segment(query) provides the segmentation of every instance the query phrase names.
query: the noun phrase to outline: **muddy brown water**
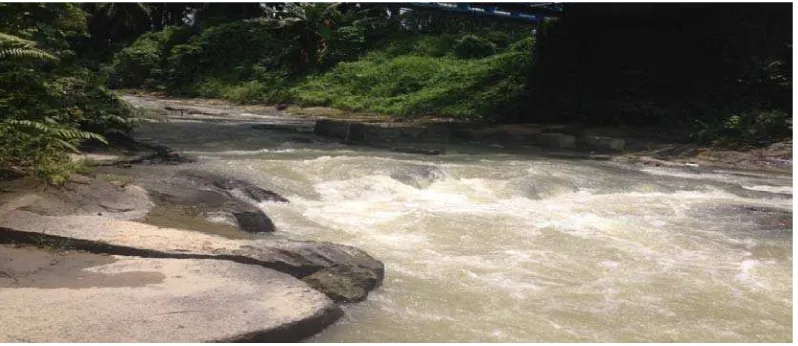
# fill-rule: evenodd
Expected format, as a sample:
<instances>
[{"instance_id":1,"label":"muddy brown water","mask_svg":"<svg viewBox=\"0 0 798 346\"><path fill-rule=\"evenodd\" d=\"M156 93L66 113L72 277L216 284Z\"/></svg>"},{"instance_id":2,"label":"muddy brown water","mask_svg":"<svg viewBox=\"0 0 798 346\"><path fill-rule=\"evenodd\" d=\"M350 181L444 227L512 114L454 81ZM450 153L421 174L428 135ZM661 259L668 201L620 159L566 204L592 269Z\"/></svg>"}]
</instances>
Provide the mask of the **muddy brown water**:
<instances>
[{"instance_id":1,"label":"muddy brown water","mask_svg":"<svg viewBox=\"0 0 798 346\"><path fill-rule=\"evenodd\" d=\"M792 341L792 178L785 174L696 168L642 168L606 161L572 160L474 147L450 147L446 156L428 156L392 153L378 149L340 145L306 134L252 129L250 124L289 122L278 114L244 114L227 106L228 118L199 116L174 118L168 123L145 123L136 135L200 158L189 167L233 175L272 189L291 200L291 204L263 203L259 205L275 222L281 235L303 239L331 241L356 246L386 263L385 283L364 302L347 307L344 319L308 341L319 342L703 342Z\"/></svg>"}]
</instances>

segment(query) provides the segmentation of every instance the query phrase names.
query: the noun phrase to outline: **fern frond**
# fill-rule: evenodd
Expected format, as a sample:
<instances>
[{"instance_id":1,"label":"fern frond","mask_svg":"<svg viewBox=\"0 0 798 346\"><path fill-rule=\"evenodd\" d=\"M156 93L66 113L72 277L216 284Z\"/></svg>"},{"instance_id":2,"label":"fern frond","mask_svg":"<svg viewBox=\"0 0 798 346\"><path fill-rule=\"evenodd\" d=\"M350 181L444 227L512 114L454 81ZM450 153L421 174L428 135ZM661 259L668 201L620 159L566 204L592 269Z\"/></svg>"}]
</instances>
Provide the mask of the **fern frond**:
<instances>
[{"instance_id":1,"label":"fern frond","mask_svg":"<svg viewBox=\"0 0 798 346\"><path fill-rule=\"evenodd\" d=\"M74 145L62 139L58 138L55 140L64 148L75 153L79 153L79 149Z\"/></svg>"},{"instance_id":2,"label":"fern frond","mask_svg":"<svg viewBox=\"0 0 798 346\"><path fill-rule=\"evenodd\" d=\"M58 60L57 57L45 51L35 47L36 43L32 41L13 35L0 32L0 61L10 59L24 59L47 60Z\"/></svg>"},{"instance_id":3,"label":"fern frond","mask_svg":"<svg viewBox=\"0 0 798 346\"><path fill-rule=\"evenodd\" d=\"M20 59L31 58L41 60L57 60L56 57L42 50L37 49L27 47L29 48L10 48L0 49L0 59Z\"/></svg>"},{"instance_id":4,"label":"fern frond","mask_svg":"<svg viewBox=\"0 0 798 346\"><path fill-rule=\"evenodd\" d=\"M5 44L15 44L27 46L35 46L35 42L28 40L22 38L14 35L7 34L0 32L0 43Z\"/></svg>"},{"instance_id":5,"label":"fern frond","mask_svg":"<svg viewBox=\"0 0 798 346\"><path fill-rule=\"evenodd\" d=\"M43 123L35 121L28 120L24 120L10 119L10 120L3 121L13 128L26 128L35 130L40 132L47 133L52 133L53 127Z\"/></svg>"},{"instance_id":6,"label":"fern frond","mask_svg":"<svg viewBox=\"0 0 798 346\"><path fill-rule=\"evenodd\" d=\"M52 125L36 121L11 119L4 122L14 128L25 128L32 129L41 133L54 136L57 140L87 140L92 139L97 140L105 144L108 144L107 140L102 136L98 134L67 127Z\"/></svg>"}]
</instances>

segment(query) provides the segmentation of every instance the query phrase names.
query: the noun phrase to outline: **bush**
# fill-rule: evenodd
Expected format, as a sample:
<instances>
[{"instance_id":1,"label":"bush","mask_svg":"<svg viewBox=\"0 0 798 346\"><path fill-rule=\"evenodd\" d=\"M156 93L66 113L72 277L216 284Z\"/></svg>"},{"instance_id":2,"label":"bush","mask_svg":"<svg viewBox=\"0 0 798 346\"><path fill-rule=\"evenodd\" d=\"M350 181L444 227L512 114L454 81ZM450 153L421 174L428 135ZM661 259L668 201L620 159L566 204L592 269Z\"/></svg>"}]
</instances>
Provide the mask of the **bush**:
<instances>
[{"instance_id":1,"label":"bush","mask_svg":"<svg viewBox=\"0 0 798 346\"><path fill-rule=\"evenodd\" d=\"M527 37L509 45L508 48L509 51L519 52L523 52L531 54L535 42L532 37Z\"/></svg>"},{"instance_id":2,"label":"bush","mask_svg":"<svg viewBox=\"0 0 798 346\"><path fill-rule=\"evenodd\" d=\"M442 57L451 53L456 41L456 36L448 34L440 34L438 35L414 35L401 38L391 37L376 46L384 47L378 51L389 57L396 57L404 55L410 55L432 57Z\"/></svg>"},{"instance_id":3,"label":"bush","mask_svg":"<svg viewBox=\"0 0 798 346\"><path fill-rule=\"evenodd\" d=\"M496 53L496 45L493 43L483 38L473 35L465 35L454 44L454 52L457 57L463 59L470 59L487 57Z\"/></svg>"},{"instance_id":4,"label":"bush","mask_svg":"<svg viewBox=\"0 0 798 346\"><path fill-rule=\"evenodd\" d=\"M787 112L778 110L747 110L724 118L718 115L706 117L704 121L696 121L696 127L692 136L694 140L704 143L727 145L762 146L792 136L792 119Z\"/></svg>"},{"instance_id":5,"label":"bush","mask_svg":"<svg viewBox=\"0 0 798 346\"><path fill-rule=\"evenodd\" d=\"M170 26L161 31L145 33L129 46L115 54L111 66L111 86L119 88L153 88L159 85L165 76L164 65L172 46L185 41L192 35L194 28Z\"/></svg>"},{"instance_id":6,"label":"bush","mask_svg":"<svg viewBox=\"0 0 798 346\"><path fill-rule=\"evenodd\" d=\"M364 28L356 26L345 26L335 31L329 43L328 48L319 58L323 67L329 67L334 65L339 62L352 61L360 57L365 52L365 43L366 31Z\"/></svg>"},{"instance_id":7,"label":"bush","mask_svg":"<svg viewBox=\"0 0 798 346\"><path fill-rule=\"evenodd\" d=\"M117 87L136 88L140 88L153 87L161 77L161 67L163 44L163 32L145 34L130 46L123 49L114 56L112 67L114 72L111 77L113 85Z\"/></svg>"},{"instance_id":8,"label":"bush","mask_svg":"<svg viewBox=\"0 0 798 346\"><path fill-rule=\"evenodd\" d=\"M253 80L254 73L257 66L265 66L272 69L279 69L282 63L281 56L285 45L281 45L275 38L272 31L263 25L242 21L238 21L207 28L189 39L186 43L177 45L171 48L166 62L167 80L169 85L174 88L180 88L206 77L211 77L224 80L241 82Z\"/></svg>"},{"instance_id":9,"label":"bush","mask_svg":"<svg viewBox=\"0 0 798 346\"><path fill-rule=\"evenodd\" d=\"M508 47L513 41L512 37L505 32L492 30L487 32L483 35L485 39L495 44L496 47L502 49Z\"/></svg>"}]
</instances>

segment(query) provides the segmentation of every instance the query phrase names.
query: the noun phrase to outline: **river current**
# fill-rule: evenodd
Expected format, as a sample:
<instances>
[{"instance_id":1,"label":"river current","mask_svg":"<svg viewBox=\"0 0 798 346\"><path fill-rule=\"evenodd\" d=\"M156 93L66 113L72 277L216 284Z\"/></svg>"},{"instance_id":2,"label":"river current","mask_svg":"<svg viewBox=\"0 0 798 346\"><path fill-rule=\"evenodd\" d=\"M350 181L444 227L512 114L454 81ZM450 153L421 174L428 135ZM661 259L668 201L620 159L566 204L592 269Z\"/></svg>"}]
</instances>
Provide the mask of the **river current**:
<instances>
[{"instance_id":1,"label":"river current","mask_svg":"<svg viewBox=\"0 0 798 346\"><path fill-rule=\"evenodd\" d=\"M645 168L608 161L564 159L467 147L450 147L447 155L431 156L395 153L322 141L312 135L252 129L247 122L214 119L196 120L176 119L168 123L146 123L137 132L137 137L164 144L201 159L195 166L240 177L280 193L291 200L291 204L265 203L259 205L274 221L282 235L302 239L330 241L359 247L386 264L386 281L364 302L347 306L342 320L308 341L327 342L701 342L792 341L792 180L790 175L696 168Z\"/></svg>"}]
</instances>

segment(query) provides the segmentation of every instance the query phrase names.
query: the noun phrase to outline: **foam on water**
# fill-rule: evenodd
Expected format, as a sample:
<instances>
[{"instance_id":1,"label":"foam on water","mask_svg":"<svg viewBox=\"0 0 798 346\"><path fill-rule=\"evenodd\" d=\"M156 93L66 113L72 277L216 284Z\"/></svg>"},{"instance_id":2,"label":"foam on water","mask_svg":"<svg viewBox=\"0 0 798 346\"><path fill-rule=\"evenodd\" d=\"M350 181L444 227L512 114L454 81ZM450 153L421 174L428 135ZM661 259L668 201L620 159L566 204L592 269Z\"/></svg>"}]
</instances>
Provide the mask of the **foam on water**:
<instances>
[{"instance_id":1,"label":"foam on water","mask_svg":"<svg viewBox=\"0 0 798 346\"><path fill-rule=\"evenodd\" d=\"M741 187L748 190L761 191L775 193L784 194L788 194L792 195L792 186L781 186L759 185L753 186L743 186Z\"/></svg>"},{"instance_id":2,"label":"foam on water","mask_svg":"<svg viewBox=\"0 0 798 346\"><path fill-rule=\"evenodd\" d=\"M311 340L316 341L718 341L766 341L789 340L791 333L791 238L772 238L759 232L758 218L738 214L747 210L792 210L792 199L776 193L756 198L735 192L735 186L782 193L792 188L763 183L763 178L739 176L680 174L643 172L616 167L558 160L430 160L406 157L378 157L338 151L330 155L315 150L272 149L254 151L221 151L227 160L204 165L278 188L292 203L260 203L282 233L299 238L332 241L360 247L386 263L386 283L364 303L349 306L344 320Z\"/></svg>"},{"instance_id":3,"label":"foam on water","mask_svg":"<svg viewBox=\"0 0 798 346\"><path fill-rule=\"evenodd\" d=\"M432 157L389 152L330 143L296 143L291 135L259 130L230 118L228 123L180 122L142 125L137 132L175 149L206 157L192 167L231 175L268 188L290 199L292 203L260 203L283 236L343 243L361 248L386 264L386 282L364 302L347 306L344 319L309 341L347 342L557 342L792 341L792 232L791 228L792 178L786 175L687 168L639 168L620 163L556 159L509 154L466 154L451 146L450 154Z\"/></svg>"},{"instance_id":4,"label":"foam on water","mask_svg":"<svg viewBox=\"0 0 798 346\"><path fill-rule=\"evenodd\" d=\"M773 340L789 336L788 309L779 310L780 322L768 324L772 334L752 336L744 323L731 323L713 311L719 306L739 304L733 292L746 292L747 304L754 304L752 299L786 299L785 291L769 289L772 280L790 280L790 257L770 262L772 277L750 276L756 262L735 248L728 247L737 239L721 230L738 226L710 215L698 220L688 214L698 206L757 204L791 208L790 199L756 200L745 198L716 187L697 186L672 192L632 191L621 193L598 193L583 189L563 192L544 199L530 199L502 179L457 176L458 170L468 169L456 164L441 164L447 175L423 188L410 186L385 175L332 174L342 179L322 179L314 185L321 198L317 200L300 199L294 203L304 217L348 234L346 240L334 235L334 239L363 248L385 261L389 272L385 287L375 295L391 301L384 316L363 306L352 307L350 313L364 318L355 323L362 328L380 328L384 331L349 339L345 328L333 328L314 339L322 341L421 341L426 340L449 341L603 341L692 340ZM522 174L549 176L550 170L531 169L515 162L502 168L515 167L519 172L490 173L486 176ZM686 304L685 293L697 297L710 293L705 314L696 303ZM515 325L536 320L540 314L546 316L546 331ZM638 327L610 322L621 316L635 316L643 321ZM682 323L688 310L702 320L688 327ZM395 323L421 334L407 335L392 327ZM329 240L322 230L313 230L309 235ZM345 159L361 170L363 163L352 157ZM341 157L327 157L313 162L340 161ZM436 332L423 332L429 324L436 325ZM746 314L758 314L755 307L745 309ZM447 333L459 333L457 338L441 337ZM664 328L654 333L650 328Z\"/></svg>"}]
</instances>

